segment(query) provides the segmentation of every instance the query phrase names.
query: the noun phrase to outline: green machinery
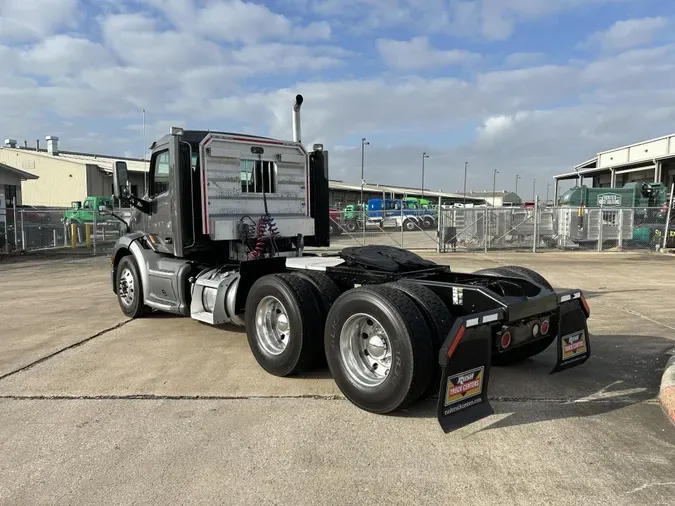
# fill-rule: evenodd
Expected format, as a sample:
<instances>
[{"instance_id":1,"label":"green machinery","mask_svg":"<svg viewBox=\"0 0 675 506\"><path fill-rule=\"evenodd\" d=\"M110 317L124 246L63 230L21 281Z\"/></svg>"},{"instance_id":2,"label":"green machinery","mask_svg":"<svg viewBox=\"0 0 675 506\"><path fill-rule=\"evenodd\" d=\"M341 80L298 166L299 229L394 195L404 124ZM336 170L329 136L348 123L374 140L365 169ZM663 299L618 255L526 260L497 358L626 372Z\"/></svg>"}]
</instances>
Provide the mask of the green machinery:
<instances>
[{"instance_id":1,"label":"green machinery","mask_svg":"<svg viewBox=\"0 0 675 506\"><path fill-rule=\"evenodd\" d=\"M657 243L661 241L665 226L668 196L668 189L661 183L649 183L631 182L620 188L590 188L586 186L575 186L563 194L558 201L558 205L563 208L573 208L577 210L575 217L568 214L568 235L577 245L592 242L618 240L620 235L627 246L631 243Z\"/></svg>"}]
</instances>

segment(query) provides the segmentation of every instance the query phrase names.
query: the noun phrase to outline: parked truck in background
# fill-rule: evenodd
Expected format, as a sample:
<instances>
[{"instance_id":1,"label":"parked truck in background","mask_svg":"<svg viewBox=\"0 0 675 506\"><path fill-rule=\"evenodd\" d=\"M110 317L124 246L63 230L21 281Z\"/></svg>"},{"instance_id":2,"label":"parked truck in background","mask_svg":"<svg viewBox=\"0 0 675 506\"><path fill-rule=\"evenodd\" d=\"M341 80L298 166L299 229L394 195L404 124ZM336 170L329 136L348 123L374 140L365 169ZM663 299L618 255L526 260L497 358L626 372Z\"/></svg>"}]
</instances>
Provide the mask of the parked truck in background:
<instances>
[{"instance_id":1,"label":"parked truck in background","mask_svg":"<svg viewBox=\"0 0 675 506\"><path fill-rule=\"evenodd\" d=\"M110 259L111 285L125 316L138 319L153 311L171 313L214 325L227 323L243 326L250 349L260 367L272 375L289 376L326 364L343 395L360 409L379 414L391 412L438 393L437 419L446 433L493 413L487 395L491 367L516 363L538 354L555 342L556 358L553 373L585 363L591 352L587 323L590 311L580 289L557 291L538 273L519 266L491 268L464 274L399 248L380 246L346 248L335 254L310 253L306 248L329 246L328 152L318 143L310 152L301 143L300 110L303 100L299 94L293 106L293 141L241 134L171 128L171 132L152 144L148 192L141 198L131 195L125 162L114 163L114 196L134 206L125 235L118 239ZM252 174L240 182L242 169ZM193 153L198 157L194 169L190 166Z\"/></svg>"}]
</instances>

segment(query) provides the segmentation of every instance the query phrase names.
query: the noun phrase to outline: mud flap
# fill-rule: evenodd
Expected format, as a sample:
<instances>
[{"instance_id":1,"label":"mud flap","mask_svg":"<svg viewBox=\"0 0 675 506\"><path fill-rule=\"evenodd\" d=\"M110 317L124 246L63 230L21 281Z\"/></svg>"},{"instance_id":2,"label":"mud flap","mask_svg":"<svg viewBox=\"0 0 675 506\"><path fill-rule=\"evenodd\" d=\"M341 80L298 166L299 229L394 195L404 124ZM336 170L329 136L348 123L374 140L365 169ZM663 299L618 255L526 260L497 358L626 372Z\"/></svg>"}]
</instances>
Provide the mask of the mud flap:
<instances>
[{"instance_id":1,"label":"mud flap","mask_svg":"<svg viewBox=\"0 0 675 506\"><path fill-rule=\"evenodd\" d=\"M587 319L590 314L583 295L580 291L560 295L558 335L556 339L557 355L557 360L551 374L580 365L587 361L591 354L591 343L587 323Z\"/></svg>"},{"instance_id":2,"label":"mud flap","mask_svg":"<svg viewBox=\"0 0 675 506\"><path fill-rule=\"evenodd\" d=\"M439 353L439 361L442 371L437 410L437 418L443 430L447 433L486 417L494 413L487 396L492 354L492 326L503 321L503 311L476 314L458 318Z\"/></svg>"}]
</instances>

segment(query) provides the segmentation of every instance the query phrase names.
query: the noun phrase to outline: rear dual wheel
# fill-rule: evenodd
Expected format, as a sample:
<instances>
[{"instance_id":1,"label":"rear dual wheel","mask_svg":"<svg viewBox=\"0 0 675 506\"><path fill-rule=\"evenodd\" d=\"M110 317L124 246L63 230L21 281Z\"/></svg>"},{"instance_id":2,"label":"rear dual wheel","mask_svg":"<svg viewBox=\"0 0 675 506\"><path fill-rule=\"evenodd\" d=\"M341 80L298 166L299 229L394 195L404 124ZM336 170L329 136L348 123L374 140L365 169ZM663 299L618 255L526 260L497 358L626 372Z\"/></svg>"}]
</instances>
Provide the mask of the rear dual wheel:
<instances>
[{"instance_id":1,"label":"rear dual wheel","mask_svg":"<svg viewBox=\"0 0 675 506\"><path fill-rule=\"evenodd\" d=\"M405 293L388 285L378 285L352 289L342 294L334 303L328 314L325 329L325 349L329 368L339 389L351 402L362 409L376 413L387 413L403 407L420 398L428 388L434 368L434 356L431 332L420 309Z\"/></svg>"}]
</instances>

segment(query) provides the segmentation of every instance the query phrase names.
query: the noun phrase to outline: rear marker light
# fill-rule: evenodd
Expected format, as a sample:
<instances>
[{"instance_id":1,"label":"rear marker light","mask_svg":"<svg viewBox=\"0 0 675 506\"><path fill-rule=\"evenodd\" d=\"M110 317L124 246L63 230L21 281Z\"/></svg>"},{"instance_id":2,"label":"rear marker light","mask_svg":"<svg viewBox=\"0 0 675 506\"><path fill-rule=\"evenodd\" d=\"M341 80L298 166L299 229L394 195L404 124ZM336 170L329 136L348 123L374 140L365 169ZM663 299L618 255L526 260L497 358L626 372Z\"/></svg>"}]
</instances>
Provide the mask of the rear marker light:
<instances>
[{"instance_id":1,"label":"rear marker light","mask_svg":"<svg viewBox=\"0 0 675 506\"><path fill-rule=\"evenodd\" d=\"M544 336L545 335L548 333L550 324L548 320L544 320L541 324L541 332Z\"/></svg>"},{"instance_id":2,"label":"rear marker light","mask_svg":"<svg viewBox=\"0 0 675 506\"><path fill-rule=\"evenodd\" d=\"M532 328L532 335L533 337L537 337L539 333L540 328L538 324L536 323L535 323Z\"/></svg>"},{"instance_id":3,"label":"rear marker light","mask_svg":"<svg viewBox=\"0 0 675 506\"><path fill-rule=\"evenodd\" d=\"M504 331L501 337L501 347L505 349L509 347L511 343L512 340L510 332L507 330L508 331Z\"/></svg>"}]
</instances>

